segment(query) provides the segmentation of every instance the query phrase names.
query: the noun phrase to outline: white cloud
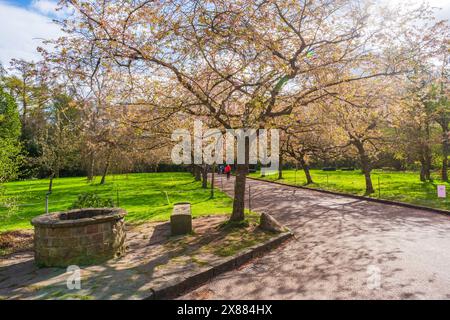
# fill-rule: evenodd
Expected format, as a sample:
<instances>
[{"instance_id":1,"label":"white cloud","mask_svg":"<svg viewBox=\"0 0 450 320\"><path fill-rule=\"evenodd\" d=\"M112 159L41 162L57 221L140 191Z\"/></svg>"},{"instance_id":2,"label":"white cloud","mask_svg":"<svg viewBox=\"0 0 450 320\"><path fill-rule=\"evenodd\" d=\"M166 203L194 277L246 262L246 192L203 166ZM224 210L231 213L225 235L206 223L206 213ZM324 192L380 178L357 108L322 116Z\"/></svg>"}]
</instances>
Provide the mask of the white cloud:
<instances>
[{"instance_id":1,"label":"white cloud","mask_svg":"<svg viewBox=\"0 0 450 320\"><path fill-rule=\"evenodd\" d=\"M412 7L417 6L424 2L430 5L431 7L436 8L436 18L446 20L450 20L450 0L394 0L381 0L380 3L387 4L394 6L400 5L411 8Z\"/></svg>"},{"instance_id":2,"label":"white cloud","mask_svg":"<svg viewBox=\"0 0 450 320\"><path fill-rule=\"evenodd\" d=\"M36 50L37 47L42 45L42 40L56 38L63 34L58 25L54 23L50 17L38 12L34 12L30 9L15 6L7 2L0 1L0 61L5 67L9 66L9 61L13 58L20 58L30 60L38 60L40 57Z\"/></svg>"},{"instance_id":3,"label":"white cloud","mask_svg":"<svg viewBox=\"0 0 450 320\"><path fill-rule=\"evenodd\" d=\"M54 17L63 18L61 17L67 16L68 12L67 6L66 8L60 9L58 5L58 1L52 0L33 0L30 7L35 10L44 15Z\"/></svg>"}]
</instances>

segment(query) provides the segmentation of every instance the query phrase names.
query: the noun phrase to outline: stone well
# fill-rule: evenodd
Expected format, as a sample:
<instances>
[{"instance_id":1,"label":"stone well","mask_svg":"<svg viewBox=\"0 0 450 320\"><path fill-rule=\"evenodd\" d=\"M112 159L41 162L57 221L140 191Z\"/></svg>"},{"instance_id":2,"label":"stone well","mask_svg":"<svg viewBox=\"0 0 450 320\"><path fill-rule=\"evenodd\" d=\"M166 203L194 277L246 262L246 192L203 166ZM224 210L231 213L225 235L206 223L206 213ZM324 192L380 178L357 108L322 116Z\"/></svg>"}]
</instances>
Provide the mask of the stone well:
<instances>
[{"instance_id":1,"label":"stone well","mask_svg":"<svg viewBox=\"0 0 450 320\"><path fill-rule=\"evenodd\" d=\"M124 255L125 251L125 229L124 218L126 211L119 208L89 208L87 209L80 209L42 215L35 218L31 222L34 227L34 236L35 260L38 265L43 266L65 267L69 265L87 265L102 262L112 258Z\"/></svg>"}]
</instances>

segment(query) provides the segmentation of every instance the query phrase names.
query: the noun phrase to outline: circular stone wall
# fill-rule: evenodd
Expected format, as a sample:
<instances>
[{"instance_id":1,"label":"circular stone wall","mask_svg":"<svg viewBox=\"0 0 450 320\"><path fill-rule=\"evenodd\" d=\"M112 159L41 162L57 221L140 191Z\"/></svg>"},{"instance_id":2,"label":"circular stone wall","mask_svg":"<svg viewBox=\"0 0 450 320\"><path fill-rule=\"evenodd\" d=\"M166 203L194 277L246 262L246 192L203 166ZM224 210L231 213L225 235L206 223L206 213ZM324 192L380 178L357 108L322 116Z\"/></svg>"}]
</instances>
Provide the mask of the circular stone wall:
<instances>
[{"instance_id":1,"label":"circular stone wall","mask_svg":"<svg viewBox=\"0 0 450 320\"><path fill-rule=\"evenodd\" d=\"M102 262L112 258L124 255L125 251L125 240L124 217L127 211L117 208L90 208L88 209L81 209L42 215L35 218L31 222L34 227L34 238L35 260L38 265L43 266L65 267L69 265L87 265Z\"/></svg>"}]
</instances>

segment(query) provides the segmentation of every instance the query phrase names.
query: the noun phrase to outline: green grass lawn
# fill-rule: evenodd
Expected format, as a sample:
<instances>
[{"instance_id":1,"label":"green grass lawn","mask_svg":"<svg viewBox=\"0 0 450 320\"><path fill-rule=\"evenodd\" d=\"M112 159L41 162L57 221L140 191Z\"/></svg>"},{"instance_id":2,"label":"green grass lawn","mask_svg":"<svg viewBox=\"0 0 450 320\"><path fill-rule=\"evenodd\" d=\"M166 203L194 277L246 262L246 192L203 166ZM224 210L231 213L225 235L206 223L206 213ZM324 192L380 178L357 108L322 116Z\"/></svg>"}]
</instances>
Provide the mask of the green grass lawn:
<instances>
[{"instance_id":1,"label":"green grass lawn","mask_svg":"<svg viewBox=\"0 0 450 320\"><path fill-rule=\"evenodd\" d=\"M95 192L102 197L111 197L117 206L117 193L119 198L119 205L128 211L127 221L131 223L139 223L149 221L159 221L168 219L174 203L182 201L190 201L192 205L193 216L198 216L212 214L229 214L232 209L232 199L223 193L216 189L214 199L210 199L210 190L201 188L200 182L196 182L189 173L148 173L108 176L106 185L99 185L99 177L92 183L88 183L84 177L54 179L53 191L49 201L49 212L67 210L76 199L79 194L86 192ZM4 185L4 196L0 198L0 232L17 229L30 228L30 219L45 212L45 195L48 188L48 179L11 182ZM390 172L375 170L372 175L375 192L371 197L378 197L378 176L380 180L380 198L407 202L437 208L450 209L450 200L437 198L436 185L443 182L436 180L424 183L420 181L417 172ZM309 187L343 192L361 195L364 194L364 178L359 170L327 172L319 170L310 170L315 183ZM303 171L284 170L282 183L304 185L306 181ZM7 210L3 205L6 199L16 204L13 210ZM277 174L264 177L269 180L277 180ZM259 172L250 175L254 177L260 177ZM447 189L450 193L450 184L446 183Z\"/></svg>"},{"instance_id":2,"label":"green grass lawn","mask_svg":"<svg viewBox=\"0 0 450 320\"><path fill-rule=\"evenodd\" d=\"M223 193L216 189L214 198L210 200L210 189L201 189L201 183L195 181L190 173L147 173L143 174L135 174L108 176L106 185L99 185L100 178L98 176L93 183L88 183L86 179L81 177L55 179L53 183L53 192L49 199L49 212L67 210L76 199L79 194L86 192L95 192L101 197L112 197L117 207L117 195L120 207L128 211L126 222L137 223L149 221L159 221L169 219L173 204L177 202L188 201L192 203L193 216L198 216L212 214L226 214L232 212L232 199ZM45 195L48 189L48 179L11 182L5 184L4 196L0 198L0 232L17 229L30 228L30 219L45 212ZM15 209L7 210L4 206L6 198L9 203L12 201L16 203Z\"/></svg>"},{"instance_id":3,"label":"green grass lawn","mask_svg":"<svg viewBox=\"0 0 450 320\"><path fill-rule=\"evenodd\" d=\"M450 209L450 183L444 183L438 179L437 175L434 176L435 180L432 182L421 182L417 172L394 172L390 171L374 170L372 174L372 180L375 191L370 197L400 201L435 208ZM310 170L314 183L307 187L336 191L359 195L363 195L365 188L365 182L360 170L350 171L328 171L317 170ZM302 170L285 170L283 173L283 180L277 180L278 174L269 175L263 179L274 180L290 184L305 185L306 181L305 175ZM437 184L445 184L447 191L447 198L437 198ZM260 178L260 172L250 174L251 177ZM378 184L378 178L380 183Z\"/></svg>"}]
</instances>

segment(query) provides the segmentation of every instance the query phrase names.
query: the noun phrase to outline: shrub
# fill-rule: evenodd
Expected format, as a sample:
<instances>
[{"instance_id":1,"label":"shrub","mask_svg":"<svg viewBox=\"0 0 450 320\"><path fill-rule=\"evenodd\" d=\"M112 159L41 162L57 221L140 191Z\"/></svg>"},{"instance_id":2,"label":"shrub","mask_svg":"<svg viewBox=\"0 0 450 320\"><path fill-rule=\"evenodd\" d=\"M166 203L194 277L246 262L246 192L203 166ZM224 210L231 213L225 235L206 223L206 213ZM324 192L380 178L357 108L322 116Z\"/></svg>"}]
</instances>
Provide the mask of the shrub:
<instances>
[{"instance_id":1,"label":"shrub","mask_svg":"<svg viewBox=\"0 0 450 320\"><path fill-rule=\"evenodd\" d=\"M103 199L99 197L96 193L91 192L89 193L78 194L78 199L73 203L69 209L94 208L111 207L114 207L114 203L112 199L112 198Z\"/></svg>"}]
</instances>

